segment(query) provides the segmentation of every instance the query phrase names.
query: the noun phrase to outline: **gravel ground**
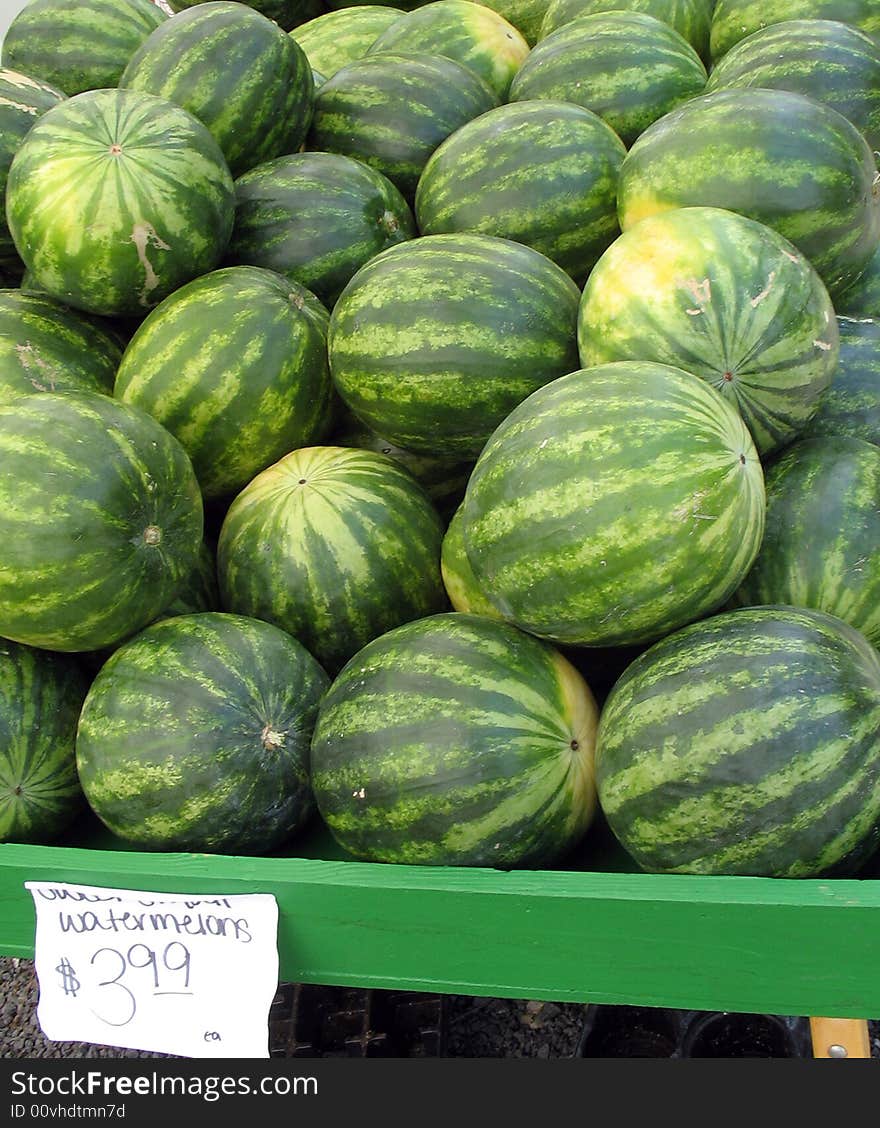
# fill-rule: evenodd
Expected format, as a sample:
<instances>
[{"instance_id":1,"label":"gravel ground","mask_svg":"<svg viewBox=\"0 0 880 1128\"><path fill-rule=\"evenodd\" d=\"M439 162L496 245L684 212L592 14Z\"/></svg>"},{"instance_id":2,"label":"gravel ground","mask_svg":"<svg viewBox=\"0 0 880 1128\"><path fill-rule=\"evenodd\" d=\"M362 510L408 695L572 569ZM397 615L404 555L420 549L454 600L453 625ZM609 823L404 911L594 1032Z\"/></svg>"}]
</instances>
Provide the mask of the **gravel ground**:
<instances>
[{"instance_id":1,"label":"gravel ground","mask_svg":"<svg viewBox=\"0 0 880 1128\"><path fill-rule=\"evenodd\" d=\"M728 1050L711 1056L811 1056L808 1021L774 1016L734 1016L634 1007L590 1007L580 1004L449 995L433 996L402 992L374 992L283 984L270 1011L270 1051L275 1057L356 1056L405 1056L569 1058L583 1056L682 1056L687 1030L694 1031L698 1023L717 1019L716 1036L728 1017L727 1041L717 1043ZM0 1058L166 1058L170 1055L83 1043L50 1041L41 1033L36 1016L38 986L32 960L0 958ZM873 1058L880 1058L880 1021L869 1021Z\"/></svg>"}]
</instances>

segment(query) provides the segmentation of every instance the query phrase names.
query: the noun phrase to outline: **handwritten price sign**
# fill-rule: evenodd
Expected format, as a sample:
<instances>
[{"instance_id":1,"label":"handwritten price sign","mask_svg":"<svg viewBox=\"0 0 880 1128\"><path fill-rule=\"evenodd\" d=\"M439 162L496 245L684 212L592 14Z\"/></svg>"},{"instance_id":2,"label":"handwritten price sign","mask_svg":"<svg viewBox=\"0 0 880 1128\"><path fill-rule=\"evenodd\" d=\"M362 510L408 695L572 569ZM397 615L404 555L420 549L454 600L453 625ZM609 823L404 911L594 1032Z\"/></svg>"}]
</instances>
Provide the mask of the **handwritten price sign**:
<instances>
[{"instance_id":1,"label":"handwritten price sign","mask_svg":"<svg viewBox=\"0 0 880 1128\"><path fill-rule=\"evenodd\" d=\"M40 989L37 1015L43 1033L52 1040L72 1040L193 1057L268 1057L268 1013L278 985L277 904L273 895L254 894L223 897L165 894L43 882L26 882L35 902L37 920L35 962Z\"/></svg>"}]
</instances>

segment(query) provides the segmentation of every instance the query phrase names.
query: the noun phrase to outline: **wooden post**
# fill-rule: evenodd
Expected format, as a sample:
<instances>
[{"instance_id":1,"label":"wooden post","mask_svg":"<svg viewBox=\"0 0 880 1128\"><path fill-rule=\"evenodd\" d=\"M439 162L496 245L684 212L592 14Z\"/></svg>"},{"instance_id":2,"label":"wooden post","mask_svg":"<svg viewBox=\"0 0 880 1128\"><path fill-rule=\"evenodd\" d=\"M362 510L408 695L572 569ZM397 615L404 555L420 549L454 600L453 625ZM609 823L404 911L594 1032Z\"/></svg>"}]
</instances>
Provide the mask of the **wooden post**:
<instances>
[{"instance_id":1,"label":"wooden post","mask_svg":"<svg viewBox=\"0 0 880 1128\"><path fill-rule=\"evenodd\" d=\"M810 1017L810 1026L814 1058L871 1058L871 1050L867 1020L834 1018Z\"/></svg>"}]
</instances>

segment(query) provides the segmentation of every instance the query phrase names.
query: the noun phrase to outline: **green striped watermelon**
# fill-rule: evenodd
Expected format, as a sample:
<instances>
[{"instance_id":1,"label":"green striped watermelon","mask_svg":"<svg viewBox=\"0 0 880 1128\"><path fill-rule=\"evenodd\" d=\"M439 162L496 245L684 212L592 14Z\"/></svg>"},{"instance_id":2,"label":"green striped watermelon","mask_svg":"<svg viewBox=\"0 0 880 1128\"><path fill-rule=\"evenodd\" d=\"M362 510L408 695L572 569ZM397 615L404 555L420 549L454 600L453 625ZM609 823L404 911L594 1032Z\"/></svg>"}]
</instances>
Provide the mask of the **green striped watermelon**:
<instances>
[{"instance_id":1,"label":"green striped watermelon","mask_svg":"<svg viewBox=\"0 0 880 1128\"><path fill-rule=\"evenodd\" d=\"M713 13L710 35L710 47L712 59L717 61L736 44L753 33L772 24L795 19L823 19L847 23L875 38L880 38L880 11L875 0L775 0L771 5L762 0L717 0Z\"/></svg>"},{"instance_id":2,"label":"green striped watermelon","mask_svg":"<svg viewBox=\"0 0 880 1128\"><path fill-rule=\"evenodd\" d=\"M703 60L709 60L709 38L711 19L711 0L549 0L538 36L539 41L574 19L584 16L619 10L646 14L662 21L676 30L694 49Z\"/></svg>"},{"instance_id":3,"label":"green striped watermelon","mask_svg":"<svg viewBox=\"0 0 880 1128\"><path fill-rule=\"evenodd\" d=\"M23 393L50 391L84 390L110 394L123 351L118 341L95 320L45 295L31 294L18 289L2 289L0 293L0 403Z\"/></svg>"},{"instance_id":4,"label":"green striped watermelon","mask_svg":"<svg viewBox=\"0 0 880 1128\"><path fill-rule=\"evenodd\" d=\"M496 12L513 25L531 48L539 37L540 28L547 6L548 0L490 0L477 0Z\"/></svg>"},{"instance_id":5,"label":"green striped watermelon","mask_svg":"<svg viewBox=\"0 0 880 1128\"><path fill-rule=\"evenodd\" d=\"M277 848L304 827L314 809L309 779L309 743L319 701L329 678L303 646L274 626L236 615L208 613L171 617L151 626L114 652L95 677L83 706L76 739L76 757L81 784L91 808L113 833L140 849L262 855Z\"/></svg>"},{"instance_id":6,"label":"green striped watermelon","mask_svg":"<svg viewBox=\"0 0 880 1128\"><path fill-rule=\"evenodd\" d=\"M772 606L721 613L669 635L633 662L614 686L604 706L599 726L596 763L599 803L616 837L641 868L654 872L805 878L854 867L878 846L880 749L880 659L865 637L837 618L811 610Z\"/></svg>"},{"instance_id":7,"label":"green striped watermelon","mask_svg":"<svg viewBox=\"0 0 880 1128\"><path fill-rule=\"evenodd\" d=\"M0 625L0 636L34 646L59 651L93 650L112 645L151 621L173 600L194 563L202 537L203 521L202 503L192 466L181 445L144 411L94 392L68 392L57 395L25 395L0 406Z\"/></svg>"},{"instance_id":8,"label":"green striped watermelon","mask_svg":"<svg viewBox=\"0 0 880 1128\"><path fill-rule=\"evenodd\" d=\"M210 0L178 14L161 24L131 57L119 81L119 87L161 96L187 109L207 127L219 145L234 177L273 157L297 151L305 139L313 112L314 82L308 59L295 40L268 18L236 0Z\"/></svg>"},{"instance_id":9,"label":"green striped watermelon","mask_svg":"<svg viewBox=\"0 0 880 1128\"><path fill-rule=\"evenodd\" d=\"M384 249L417 235L411 208L393 183L380 172L359 160L332 152L299 152L262 164L235 180L236 208L233 230L226 256L227 263L257 265L275 270L312 291L331 307L346 284L362 265Z\"/></svg>"},{"instance_id":10,"label":"green striped watermelon","mask_svg":"<svg viewBox=\"0 0 880 1128\"><path fill-rule=\"evenodd\" d=\"M221 610L216 562L216 547L203 540L200 546L195 563L186 576L175 598L163 610L158 618L166 618L179 615L218 611Z\"/></svg>"},{"instance_id":11,"label":"green striped watermelon","mask_svg":"<svg viewBox=\"0 0 880 1128\"><path fill-rule=\"evenodd\" d=\"M855 318L863 317L870 318L880 318L880 248L879 246L860 276L835 295L835 311L840 315Z\"/></svg>"},{"instance_id":12,"label":"green striped watermelon","mask_svg":"<svg viewBox=\"0 0 880 1128\"><path fill-rule=\"evenodd\" d=\"M17 273L20 263L5 217L5 197L9 168L16 152L25 136L39 116L65 98L64 94L56 88L13 70L0 69L0 265Z\"/></svg>"},{"instance_id":13,"label":"green striped watermelon","mask_svg":"<svg viewBox=\"0 0 880 1128\"><path fill-rule=\"evenodd\" d=\"M410 202L425 164L437 146L457 128L498 104L497 96L479 76L451 58L424 54L386 54L365 57L341 68L321 86L316 95L314 115L306 148L334 152L358 159L387 176Z\"/></svg>"},{"instance_id":14,"label":"green striped watermelon","mask_svg":"<svg viewBox=\"0 0 880 1128\"><path fill-rule=\"evenodd\" d=\"M655 120L704 90L707 78L705 67L693 47L671 26L643 13L615 11L576 18L540 40L514 77L509 94L510 101L541 99L572 102L599 115L628 147Z\"/></svg>"},{"instance_id":15,"label":"green striped watermelon","mask_svg":"<svg viewBox=\"0 0 880 1128\"><path fill-rule=\"evenodd\" d=\"M326 321L312 314L301 287L273 271L247 266L232 266L208 273L179 288L148 315L128 344L116 375L114 396L149 413L179 440L189 454L204 497L232 497L259 472L292 449L320 439L329 428L332 390L326 353Z\"/></svg>"},{"instance_id":16,"label":"green striped watermelon","mask_svg":"<svg viewBox=\"0 0 880 1128\"><path fill-rule=\"evenodd\" d=\"M741 413L762 456L796 438L817 407L821 396L831 383L838 362L839 336L832 303L817 273L789 241L759 222L720 209L695 207L665 211L644 219L621 235L601 258L585 286L579 309L578 339L581 364L585 367L612 361L649 360L680 367L708 381Z\"/></svg>"},{"instance_id":17,"label":"green striped watermelon","mask_svg":"<svg viewBox=\"0 0 880 1128\"><path fill-rule=\"evenodd\" d=\"M463 65L483 79L501 102L505 99L513 77L529 53L529 45L517 29L493 9L469 0L433 0L403 15L379 36L368 49L368 56L386 52L391 54L425 53L447 57Z\"/></svg>"},{"instance_id":18,"label":"green striped watermelon","mask_svg":"<svg viewBox=\"0 0 880 1128\"><path fill-rule=\"evenodd\" d=\"M153 30L169 18L152 0L34 0L28 0L9 23L3 39L0 60L2 66L45 81L68 95L74 95L88 90L115 87L130 57Z\"/></svg>"},{"instance_id":19,"label":"green striped watermelon","mask_svg":"<svg viewBox=\"0 0 880 1128\"><path fill-rule=\"evenodd\" d=\"M234 215L234 182L220 150L209 131L187 111L160 97L136 91L107 89L87 92L59 103L38 120L20 146L11 165L7 187L7 219L18 252L39 286L65 303L87 311L107 315L144 315L175 288L216 266L231 234Z\"/></svg>"},{"instance_id":20,"label":"green striped watermelon","mask_svg":"<svg viewBox=\"0 0 880 1128\"><path fill-rule=\"evenodd\" d=\"M714 206L741 213L770 226L794 243L818 271L832 298L864 271L880 240L880 190L874 156L861 133L838 112L798 93L753 88L722 90L694 98L656 121L638 138L622 164L617 207L622 231L658 211L692 205Z\"/></svg>"},{"instance_id":21,"label":"green striped watermelon","mask_svg":"<svg viewBox=\"0 0 880 1128\"><path fill-rule=\"evenodd\" d=\"M846 621L877 647L880 640L880 448L861 439L837 435L826 435L794 442L765 468L767 508L764 539L756 560L733 597L734 605L787 604L824 611Z\"/></svg>"},{"instance_id":22,"label":"green striped watermelon","mask_svg":"<svg viewBox=\"0 0 880 1128\"><path fill-rule=\"evenodd\" d=\"M446 601L439 568L443 525L430 499L409 472L387 456L356 449L326 446L296 449L253 479L232 502L220 531L217 562L222 604L227 610L272 622L300 640L332 675L360 648L391 627L445 609Z\"/></svg>"},{"instance_id":23,"label":"green striped watermelon","mask_svg":"<svg viewBox=\"0 0 880 1128\"><path fill-rule=\"evenodd\" d=\"M320 71L326 80L342 67L364 56L376 38L401 16L402 8L367 3L356 6L327 11L298 26L290 33L305 53L312 67Z\"/></svg>"},{"instance_id":24,"label":"green striped watermelon","mask_svg":"<svg viewBox=\"0 0 880 1128\"><path fill-rule=\"evenodd\" d=\"M529 101L504 105L488 112L458 129L436 149L423 170L415 194L415 214L422 235L458 232L470 232L502 237L530 246L558 264L581 285L602 252L619 232L616 209L616 193L619 170L627 150L609 125L588 110L563 102Z\"/></svg>"},{"instance_id":25,"label":"green striped watermelon","mask_svg":"<svg viewBox=\"0 0 880 1128\"><path fill-rule=\"evenodd\" d=\"M837 316L840 346L838 364L831 385L820 398L817 410L803 430L802 437L817 437L823 435L843 435L880 445L880 322L869 318L859 319Z\"/></svg>"},{"instance_id":26,"label":"green striped watermelon","mask_svg":"<svg viewBox=\"0 0 880 1128\"><path fill-rule=\"evenodd\" d=\"M512 408L537 387L571 370L577 363L576 324L579 290L567 274L543 254L510 240L475 234L445 234L421 237L386 250L362 267L348 284L332 311L328 339L331 374L337 391L354 414L378 433L411 451L475 458L490 434Z\"/></svg>"},{"instance_id":27,"label":"green striped watermelon","mask_svg":"<svg viewBox=\"0 0 880 1128\"><path fill-rule=\"evenodd\" d=\"M442 518L448 516L461 502L474 462L441 455L418 454L393 444L362 423L343 407L340 413L341 417L332 435L332 443L337 446L352 447L385 455L400 463L422 486L437 508Z\"/></svg>"},{"instance_id":28,"label":"green striped watermelon","mask_svg":"<svg viewBox=\"0 0 880 1128\"><path fill-rule=\"evenodd\" d=\"M58 838L86 805L76 771L75 742L77 723L89 683L78 662L68 655L56 654L0 639L0 842L25 842L50 843Z\"/></svg>"},{"instance_id":29,"label":"green striped watermelon","mask_svg":"<svg viewBox=\"0 0 880 1128\"><path fill-rule=\"evenodd\" d=\"M809 96L840 112L862 132L872 149L880 146L880 43L853 27L835 20L804 19L774 23L740 41L713 68L706 87L706 93L721 89L756 87L789 90Z\"/></svg>"},{"instance_id":30,"label":"green striped watermelon","mask_svg":"<svg viewBox=\"0 0 880 1128\"><path fill-rule=\"evenodd\" d=\"M591 690L573 667L555 649L503 623L473 615L441 614L399 627L369 644L349 662L322 699L311 748L312 781L319 811L337 840L357 858L384 862L512 868L553 863L578 842L591 823L596 808L593 763L597 710Z\"/></svg>"},{"instance_id":31,"label":"green striped watermelon","mask_svg":"<svg viewBox=\"0 0 880 1128\"><path fill-rule=\"evenodd\" d=\"M629 645L655 639L721 606L738 586L758 552L764 528L765 500L761 462L741 417L712 386L681 369L651 362L616 362L573 372L537 390L506 417L481 452L464 495L464 546L478 585L506 620L557 643L596 646Z\"/></svg>"},{"instance_id":32,"label":"green striped watermelon","mask_svg":"<svg viewBox=\"0 0 880 1128\"><path fill-rule=\"evenodd\" d=\"M462 502L457 508L448 524L441 546L441 575L450 602L455 611L476 614L498 619L503 617L480 588L466 553L463 535L464 515Z\"/></svg>"},{"instance_id":33,"label":"green striped watermelon","mask_svg":"<svg viewBox=\"0 0 880 1128\"><path fill-rule=\"evenodd\" d=\"M288 32L300 25L315 18L325 10L323 0L243 0L249 6L275 22L283 29ZM169 5L175 13L198 5L203 0L169 0Z\"/></svg>"}]
</instances>

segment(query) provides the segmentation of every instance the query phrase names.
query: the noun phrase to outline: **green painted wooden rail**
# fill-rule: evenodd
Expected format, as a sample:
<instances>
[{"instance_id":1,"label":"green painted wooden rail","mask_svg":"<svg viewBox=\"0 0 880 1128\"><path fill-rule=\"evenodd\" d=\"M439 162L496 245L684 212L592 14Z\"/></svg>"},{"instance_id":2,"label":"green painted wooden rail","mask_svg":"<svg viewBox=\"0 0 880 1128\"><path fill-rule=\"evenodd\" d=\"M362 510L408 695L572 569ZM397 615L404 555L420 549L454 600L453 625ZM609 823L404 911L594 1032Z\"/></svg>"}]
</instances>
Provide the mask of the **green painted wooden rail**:
<instances>
[{"instance_id":1,"label":"green painted wooden rail","mask_svg":"<svg viewBox=\"0 0 880 1128\"><path fill-rule=\"evenodd\" d=\"M33 957L35 914L26 880L48 880L155 891L224 894L254 892L274 893L280 906L279 947L281 981L541 999L850 1018L880 1018L880 883L871 877L816 880L656 875L620 871L621 857L599 835L562 869L512 871L383 865L344 860L320 834L297 847L302 856L251 858L187 854L160 854L108 848L108 836L92 831L64 846L0 845L0 954Z\"/></svg>"}]
</instances>

